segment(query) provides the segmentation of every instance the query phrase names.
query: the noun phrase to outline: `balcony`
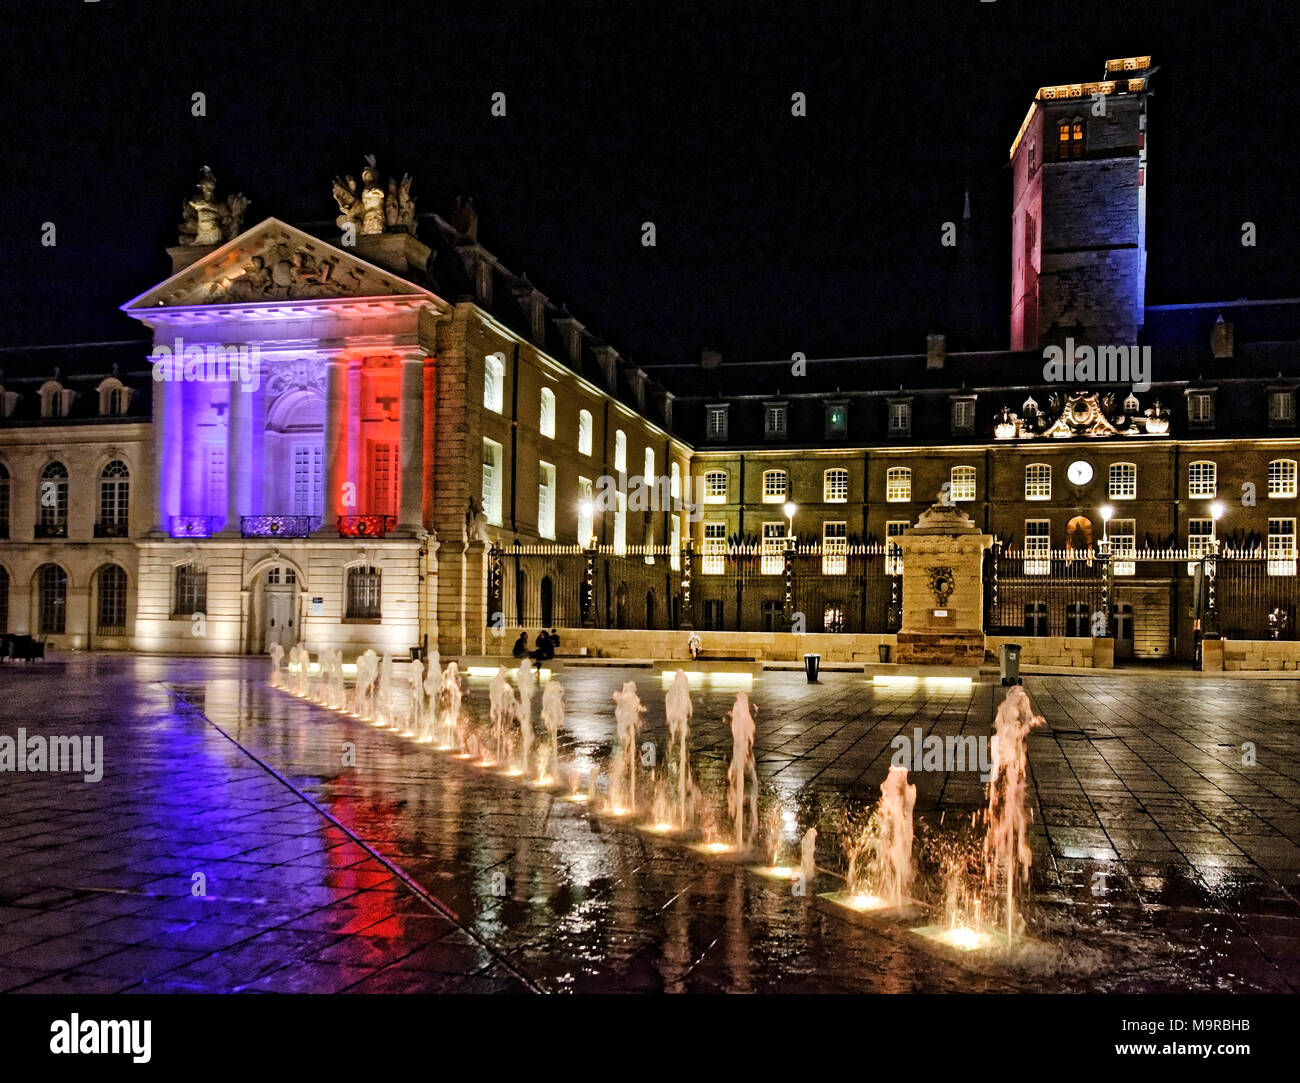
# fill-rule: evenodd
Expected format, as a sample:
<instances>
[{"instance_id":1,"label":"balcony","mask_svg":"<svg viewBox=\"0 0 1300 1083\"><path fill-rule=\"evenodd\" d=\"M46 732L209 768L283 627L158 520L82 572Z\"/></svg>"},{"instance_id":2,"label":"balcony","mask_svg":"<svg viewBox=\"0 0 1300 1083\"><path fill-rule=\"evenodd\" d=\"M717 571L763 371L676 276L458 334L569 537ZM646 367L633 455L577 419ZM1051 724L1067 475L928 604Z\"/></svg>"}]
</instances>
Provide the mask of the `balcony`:
<instances>
[{"instance_id":1,"label":"balcony","mask_svg":"<svg viewBox=\"0 0 1300 1083\"><path fill-rule=\"evenodd\" d=\"M129 531L128 523L124 521L114 521L112 522L95 522L94 527L94 538L127 538Z\"/></svg>"},{"instance_id":2,"label":"balcony","mask_svg":"<svg viewBox=\"0 0 1300 1083\"><path fill-rule=\"evenodd\" d=\"M169 526L170 536L174 538L207 538L212 536L217 520L212 516L201 516L181 515L170 517Z\"/></svg>"},{"instance_id":3,"label":"balcony","mask_svg":"<svg viewBox=\"0 0 1300 1083\"><path fill-rule=\"evenodd\" d=\"M241 536L247 537L306 538L322 524L322 517L299 515L260 515L241 517Z\"/></svg>"},{"instance_id":4,"label":"balcony","mask_svg":"<svg viewBox=\"0 0 1300 1083\"><path fill-rule=\"evenodd\" d=\"M390 515L361 515L359 516L340 516L337 521L340 535L344 537L382 537L396 528L397 517Z\"/></svg>"},{"instance_id":5,"label":"balcony","mask_svg":"<svg viewBox=\"0 0 1300 1083\"><path fill-rule=\"evenodd\" d=\"M44 538L67 538L67 522L38 522L35 526L35 537L39 539Z\"/></svg>"}]
</instances>

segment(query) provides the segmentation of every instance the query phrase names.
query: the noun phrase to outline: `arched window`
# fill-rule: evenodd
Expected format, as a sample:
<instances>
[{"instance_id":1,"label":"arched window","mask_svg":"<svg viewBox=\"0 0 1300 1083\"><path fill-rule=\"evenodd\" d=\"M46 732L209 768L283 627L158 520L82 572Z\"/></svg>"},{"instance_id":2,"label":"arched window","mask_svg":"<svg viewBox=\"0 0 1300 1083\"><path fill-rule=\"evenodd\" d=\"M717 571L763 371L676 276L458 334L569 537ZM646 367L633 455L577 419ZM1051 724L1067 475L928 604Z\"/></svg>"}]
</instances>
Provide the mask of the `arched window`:
<instances>
[{"instance_id":1,"label":"arched window","mask_svg":"<svg viewBox=\"0 0 1300 1083\"><path fill-rule=\"evenodd\" d=\"M1025 500L1050 500L1052 488L1051 467L1046 464L1031 464L1025 467Z\"/></svg>"},{"instance_id":2,"label":"arched window","mask_svg":"<svg viewBox=\"0 0 1300 1083\"><path fill-rule=\"evenodd\" d=\"M845 468L833 468L824 471L824 502L831 503L847 502L849 490L849 471Z\"/></svg>"},{"instance_id":3,"label":"arched window","mask_svg":"<svg viewBox=\"0 0 1300 1083\"><path fill-rule=\"evenodd\" d=\"M593 446L593 426L592 415L588 410L584 409L579 412L578 437L578 452L585 455L591 455Z\"/></svg>"},{"instance_id":4,"label":"arched window","mask_svg":"<svg viewBox=\"0 0 1300 1083\"><path fill-rule=\"evenodd\" d=\"M1297 493L1297 461L1287 459L1280 459L1269 462L1267 476L1269 497L1278 497L1282 498L1295 497Z\"/></svg>"},{"instance_id":5,"label":"arched window","mask_svg":"<svg viewBox=\"0 0 1300 1083\"><path fill-rule=\"evenodd\" d=\"M51 562L40 567L37 572L38 604L38 629L40 634L64 634L66 627L67 573L58 565Z\"/></svg>"},{"instance_id":6,"label":"arched window","mask_svg":"<svg viewBox=\"0 0 1300 1083\"><path fill-rule=\"evenodd\" d=\"M540 395L540 406L539 429L542 435L554 439L556 430L556 401L554 392L549 388L542 388Z\"/></svg>"},{"instance_id":7,"label":"arched window","mask_svg":"<svg viewBox=\"0 0 1300 1083\"><path fill-rule=\"evenodd\" d=\"M950 470L950 497L952 502L974 501L976 497L976 469L971 466L956 466Z\"/></svg>"},{"instance_id":8,"label":"arched window","mask_svg":"<svg viewBox=\"0 0 1300 1083\"><path fill-rule=\"evenodd\" d=\"M129 510L129 470L121 460L113 460L105 466L101 473L100 488L99 515L94 534L98 537L125 537L128 532Z\"/></svg>"},{"instance_id":9,"label":"arched window","mask_svg":"<svg viewBox=\"0 0 1300 1083\"><path fill-rule=\"evenodd\" d=\"M504 355L496 353L485 358L484 404L485 408L498 414L503 413L504 403L505 361Z\"/></svg>"},{"instance_id":10,"label":"arched window","mask_svg":"<svg viewBox=\"0 0 1300 1083\"><path fill-rule=\"evenodd\" d=\"M886 477L886 502L909 502L911 498L911 490L912 472L910 468L897 467L888 469Z\"/></svg>"},{"instance_id":11,"label":"arched window","mask_svg":"<svg viewBox=\"0 0 1300 1083\"><path fill-rule=\"evenodd\" d=\"M10 500L10 480L8 470L4 465L0 463L0 539L9 538Z\"/></svg>"},{"instance_id":12,"label":"arched window","mask_svg":"<svg viewBox=\"0 0 1300 1083\"><path fill-rule=\"evenodd\" d=\"M670 484L669 495L671 500L676 501L680 500L681 496L681 477L680 466L676 461L670 464Z\"/></svg>"},{"instance_id":13,"label":"arched window","mask_svg":"<svg viewBox=\"0 0 1300 1083\"><path fill-rule=\"evenodd\" d=\"M653 449L647 447L644 454L643 475L646 485L650 487L654 486L656 474L655 467L655 455Z\"/></svg>"},{"instance_id":14,"label":"arched window","mask_svg":"<svg viewBox=\"0 0 1300 1083\"><path fill-rule=\"evenodd\" d=\"M67 415L72 393L67 390L56 380L50 380L43 384L38 391L41 402L41 417L47 419L59 419Z\"/></svg>"},{"instance_id":15,"label":"arched window","mask_svg":"<svg viewBox=\"0 0 1300 1083\"><path fill-rule=\"evenodd\" d=\"M42 471L38 493L39 509L36 533L38 537L67 537L68 489L68 472L62 463L55 461L47 464Z\"/></svg>"},{"instance_id":16,"label":"arched window","mask_svg":"<svg viewBox=\"0 0 1300 1083\"><path fill-rule=\"evenodd\" d=\"M1111 499L1117 500L1136 499L1136 488L1137 466L1132 463L1113 463L1109 469L1109 479L1108 494Z\"/></svg>"},{"instance_id":17,"label":"arched window","mask_svg":"<svg viewBox=\"0 0 1300 1083\"><path fill-rule=\"evenodd\" d=\"M132 392L124 386L116 377L109 377L100 383L97 389L99 396L99 413L101 417L120 417L126 415Z\"/></svg>"},{"instance_id":18,"label":"arched window","mask_svg":"<svg viewBox=\"0 0 1300 1083\"><path fill-rule=\"evenodd\" d=\"M723 504L727 502L728 492L728 473L724 470L712 470L705 473L704 478L704 484L703 503Z\"/></svg>"},{"instance_id":19,"label":"arched window","mask_svg":"<svg viewBox=\"0 0 1300 1083\"><path fill-rule=\"evenodd\" d=\"M100 570L98 578L97 631L100 635L125 635L127 618L127 576L124 569L116 565L108 565Z\"/></svg>"},{"instance_id":20,"label":"arched window","mask_svg":"<svg viewBox=\"0 0 1300 1083\"><path fill-rule=\"evenodd\" d=\"M788 473L784 470L768 470L763 473L763 493L762 498L764 503L780 503L785 500L788 492Z\"/></svg>"},{"instance_id":21,"label":"arched window","mask_svg":"<svg viewBox=\"0 0 1300 1083\"><path fill-rule=\"evenodd\" d=\"M627 440L626 435L623 430L617 430L615 434L614 455L614 470L621 472L626 471L627 451Z\"/></svg>"},{"instance_id":22,"label":"arched window","mask_svg":"<svg viewBox=\"0 0 1300 1083\"><path fill-rule=\"evenodd\" d=\"M1188 465L1188 498L1212 498L1217 495L1217 463L1210 461L1194 461Z\"/></svg>"},{"instance_id":23,"label":"arched window","mask_svg":"<svg viewBox=\"0 0 1300 1083\"><path fill-rule=\"evenodd\" d=\"M346 618L352 620L380 620L382 608L382 571L374 566L361 565L348 568L346 578Z\"/></svg>"}]
</instances>

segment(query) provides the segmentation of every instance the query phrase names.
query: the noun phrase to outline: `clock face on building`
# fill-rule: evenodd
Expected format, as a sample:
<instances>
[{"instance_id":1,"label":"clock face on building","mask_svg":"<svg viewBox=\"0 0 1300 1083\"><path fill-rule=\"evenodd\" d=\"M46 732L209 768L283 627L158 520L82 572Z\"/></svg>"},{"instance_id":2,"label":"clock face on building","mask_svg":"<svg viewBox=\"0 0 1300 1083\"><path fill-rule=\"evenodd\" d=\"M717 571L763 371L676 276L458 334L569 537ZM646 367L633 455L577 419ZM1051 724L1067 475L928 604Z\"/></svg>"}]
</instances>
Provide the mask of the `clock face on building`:
<instances>
[{"instance_id":1,"label":"clock face on building","mask_svg":"<svg viewBox=\"0 0 1300 1083\"><path fill-rule=\"evenodd\" d=\"M1085 485L1093 479L1093 468L1089 463L1079 460L1070 464L1067 471L1067 475L1070 482L1076 485Z\"/></svg>"}]
</instances>

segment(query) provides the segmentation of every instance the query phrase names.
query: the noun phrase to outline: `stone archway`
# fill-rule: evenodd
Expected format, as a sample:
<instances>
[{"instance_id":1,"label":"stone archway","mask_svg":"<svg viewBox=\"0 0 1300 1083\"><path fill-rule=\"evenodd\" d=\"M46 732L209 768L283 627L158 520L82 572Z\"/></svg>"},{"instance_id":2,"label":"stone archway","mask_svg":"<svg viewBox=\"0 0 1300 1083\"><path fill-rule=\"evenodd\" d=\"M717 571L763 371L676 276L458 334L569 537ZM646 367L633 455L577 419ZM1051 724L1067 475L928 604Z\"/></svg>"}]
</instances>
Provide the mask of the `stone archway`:
<instances>
[{"instance_id":1,"label":"stone archway","mask_svg":"<svg viewBox=\"0 0 1300 1083\"><path fill-rule=\"evenodd\" d=\"M1094 540L1093 533L1093 523L1085 516L1080 514L1073 517L1068 521L1066 528L1066 544L1067 556L1077 553L1091 555Z\"/></svg>"}]
</instances>

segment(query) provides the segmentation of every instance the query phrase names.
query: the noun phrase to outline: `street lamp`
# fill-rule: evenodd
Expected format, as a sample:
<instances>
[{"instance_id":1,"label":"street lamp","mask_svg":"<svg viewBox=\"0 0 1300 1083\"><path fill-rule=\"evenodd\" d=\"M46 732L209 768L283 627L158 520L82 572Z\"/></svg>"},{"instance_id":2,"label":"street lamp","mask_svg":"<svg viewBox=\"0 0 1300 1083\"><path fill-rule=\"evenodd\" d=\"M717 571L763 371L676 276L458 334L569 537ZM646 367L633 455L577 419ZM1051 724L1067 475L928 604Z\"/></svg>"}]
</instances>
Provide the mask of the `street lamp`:
<instances>
[{"instance_id":1,"label":"street lamp","mask_svg":"<svg viewBox=\"0 0 1300 1083\"><path fill-rule=\"evenodd\" d=\"M1103 520L1103 542L1108 542L1108 525L1114 514L1114 510L1112 506L1108 504L1103 506L1099 509Z\"/></svg>"},{"instance_id":2,"label":"street lamp","mask_svg":"<svg viewBox=\"0 0 1300 1083\"><path fill-rule=\"evenodd\" d=\"M589 499L582 499L579 504L580 522L584 520L589 524L590 538L580 539L585 548L593 548L595 541L594 516L594 502Z\"/></svg>"},{"instance_id":3,"label":"street lamp","mask_svg":"<svg viewBox=\"0 0 1300 1083\"><path fill-rule=\"evenodd\" d=\"M793 539L793 519L797 511L797 505L792 501L788 501L783 505L783 510L788 522L788 537Z\"/></svg>"},{"instance_id":4,"label":"street lamp","mask_svg":"<svg viewBox=\"0 0 1300 1083\"><path fill-rule=\"evenodd\" d=\"M1224 512L1225 508L1223 503L1216 500L1210 504L1210 512L1212 523L1211 545L1216 551L1218 547L1217 525Z\"/></svg>"}]
</instances>

